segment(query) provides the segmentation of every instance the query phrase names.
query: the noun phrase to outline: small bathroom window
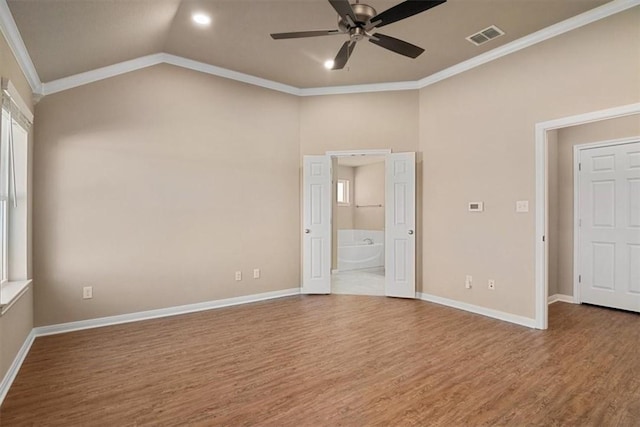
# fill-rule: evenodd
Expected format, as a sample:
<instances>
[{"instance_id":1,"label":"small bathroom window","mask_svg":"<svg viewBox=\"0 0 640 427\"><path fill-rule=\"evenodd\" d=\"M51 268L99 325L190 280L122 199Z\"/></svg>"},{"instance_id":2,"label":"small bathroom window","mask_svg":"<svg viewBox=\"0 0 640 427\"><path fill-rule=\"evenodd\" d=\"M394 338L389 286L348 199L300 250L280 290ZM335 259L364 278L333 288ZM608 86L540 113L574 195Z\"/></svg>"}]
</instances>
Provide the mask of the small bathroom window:
<instances>
[{"instance_id":1,"label":"small bathroom window","mask_svg":"<svg viewBox=\"0 0 640 427\"><path fill-rule=\"evenodd\" d=\"M350 197L349 180L339 179L337 182L337 201L338 205L350 205Z\"/></svg>"}]
</instances>

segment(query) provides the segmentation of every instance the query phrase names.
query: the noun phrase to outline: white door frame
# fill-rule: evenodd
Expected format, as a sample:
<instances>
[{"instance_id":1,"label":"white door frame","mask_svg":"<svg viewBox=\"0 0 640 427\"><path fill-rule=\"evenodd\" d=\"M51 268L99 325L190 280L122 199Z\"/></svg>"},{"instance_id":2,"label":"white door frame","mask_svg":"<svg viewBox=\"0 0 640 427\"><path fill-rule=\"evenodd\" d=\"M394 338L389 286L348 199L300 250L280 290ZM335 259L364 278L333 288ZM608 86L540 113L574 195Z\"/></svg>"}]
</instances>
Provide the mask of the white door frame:
<instances>
[{"instance_id":1,"label":"white door frame","mask_svg":"<svg viewBox=\"0 0 640 427\"><path fill-rule=\"evenodd\" d=\"M349 150L327 151L325 153L326 156L334 157L341 158L339 157L362 156L386 156L392 153L392 149L364 149L360 150ZM331 248L333 257L334 244L332 244ZM332 211L332 221L334 220L333 215L333 208ZM336 172L334 170L334 177ZM337 272L337 265L335 270ZM332 274L334 271L332 268Z\"/></svg>"},{"instance_id":2,"label":"white door frame","mask_svg":"<svg viewBox=\"0 0 640 427\"><path fill-rule=\"evenodd\" d=\"M391 154L392 150L390 149L365 149L363 150L356 150L334 151L326 151L325 155L333 157L338 157L361 156L386 156L387 154Z\"/></svg>"},{"instance_id":3,"label":"white door frame","mask_svg":"<svg viewBox=\"0 0 640 427\"><path fill-rule=\"evenodd\" d=\"M580 283L578 279L580 274L579 268L580 262L580 234L581 228L579 224L580 217L579 212L580 203L579 194L579 167L581 151L596 148L621 145L640 141L640 136L630 137L591 143L578 144L573 147L573 166L574 174L573 181L574 191L573 198L574 196L573 211L574 211L573 226L574 240L573 245L574 249L573 264L573 302L578 304L581 303L580 292Z\"/></svg>"},{"instance_id":4,"label":"white door frame","mask_svg":"<svg viewBox=\"0 0 640 427\"><path fill-rule=\"evenodd\" d=\"M535 127L535 233L534 237L535 249L535 325L537 329L547 329L548 325L548 239L544 236L548 236L548 171L547 164L548 150L547 131L619 117L640 114L640 103L626 105L537 123Z\"/></svg>"},{"instance_id":5,"label":"white door frame","mask_svg":"<svg viewBox=\"0 0 640 427\"><path fill-rule=\"evenodd\" d=\"M335 157L339 158L339 157L362 156L386 156L387 154L391 154L392 150L390 149L364 149L360 150L350 150L328 151L324 152L326 156ZM332 269L332 274L338 270L336 265L336 270ZM334 220L333 215L334 213L332 208L332 221ZM333 251L334 247L332 243L332 258L333 256ZM334 174L336 173L334 170Z\"/></svg>"}]
</instances>

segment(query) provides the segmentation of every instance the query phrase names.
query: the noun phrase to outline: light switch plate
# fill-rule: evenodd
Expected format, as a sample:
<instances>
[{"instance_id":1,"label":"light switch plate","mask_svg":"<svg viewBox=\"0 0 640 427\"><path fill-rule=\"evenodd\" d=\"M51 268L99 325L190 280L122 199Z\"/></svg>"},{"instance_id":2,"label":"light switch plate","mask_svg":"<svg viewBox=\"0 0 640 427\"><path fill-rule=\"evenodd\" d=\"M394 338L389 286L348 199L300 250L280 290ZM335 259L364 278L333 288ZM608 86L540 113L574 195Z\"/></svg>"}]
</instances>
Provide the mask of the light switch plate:
<instances>
[{"instance_id":1,"label":"light switch plate","mask_svg":"<svg viewBox=\"0 0 640 427\"><path fill-rule=\"evenodd\" d=\"M528 201L524 200L526 201L517 201L516 204L516 212L521 213L529 212L529 206Z\"/></svg>"}]
</instances>

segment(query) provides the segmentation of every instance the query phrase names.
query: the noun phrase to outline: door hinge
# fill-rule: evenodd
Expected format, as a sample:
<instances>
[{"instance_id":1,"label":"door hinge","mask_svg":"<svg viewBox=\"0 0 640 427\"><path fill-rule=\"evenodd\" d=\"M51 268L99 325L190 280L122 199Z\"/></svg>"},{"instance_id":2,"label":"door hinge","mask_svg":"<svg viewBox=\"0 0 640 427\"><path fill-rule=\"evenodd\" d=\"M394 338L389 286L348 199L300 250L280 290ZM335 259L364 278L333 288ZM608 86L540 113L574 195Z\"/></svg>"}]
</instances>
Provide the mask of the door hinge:
<instances>
[{"instance_id":1,"label":"door hinge","mask_svg":"<svg viewBox=\"0 0 640 427\"><path fill-rule=\"evenodd\" d=\"M581 170L581 162L579 162L578 166L580 167L578 168L580 172Z\"/></svg>"},{"instance_id":2,"label":"door hinge","mask_svg":"<svg viewBox=\"0 0 640 427\"><path fill-rule=\"evenodd\" d=\"M542 241L545 242L546 241L545 238L546 236L543 235L542 237Z\"/></svg>"},{"instance_id":3,"label":"door hinge","mask_svg":"<svg viewBox=\"0 0 640 427\"><path fill-rule=\"evenodd\" d=\"M581 282L581 275L579 275L578 279L580 280L578 280L580 284Z\"/></svg>"}]
</instances>

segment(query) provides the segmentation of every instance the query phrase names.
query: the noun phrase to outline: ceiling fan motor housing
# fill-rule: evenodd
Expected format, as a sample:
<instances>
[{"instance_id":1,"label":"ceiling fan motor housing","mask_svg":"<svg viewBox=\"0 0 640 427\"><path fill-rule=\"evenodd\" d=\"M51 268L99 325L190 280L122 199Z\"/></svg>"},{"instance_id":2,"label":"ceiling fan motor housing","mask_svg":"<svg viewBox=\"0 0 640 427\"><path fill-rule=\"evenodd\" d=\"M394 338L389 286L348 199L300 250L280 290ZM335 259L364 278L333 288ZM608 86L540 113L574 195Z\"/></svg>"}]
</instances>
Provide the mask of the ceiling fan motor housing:
<instances>
[{"instance_id":1,"label":"ceiling fan motor housing","mask_svg":"<svg viewBox=\"0 0 640 427\"><path fill-rule=\"evenodd\" d=\"M360 28L364 26L371 18L377 15L376 10L372 7L365 4L357 3L351 5L354 14L356 18L355 28ZM340 30L344 32L348 32L354 28L349 24L351 23L345 21L342 17L338 16L338 26Z\"/></svg>"}]
</instances>

